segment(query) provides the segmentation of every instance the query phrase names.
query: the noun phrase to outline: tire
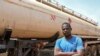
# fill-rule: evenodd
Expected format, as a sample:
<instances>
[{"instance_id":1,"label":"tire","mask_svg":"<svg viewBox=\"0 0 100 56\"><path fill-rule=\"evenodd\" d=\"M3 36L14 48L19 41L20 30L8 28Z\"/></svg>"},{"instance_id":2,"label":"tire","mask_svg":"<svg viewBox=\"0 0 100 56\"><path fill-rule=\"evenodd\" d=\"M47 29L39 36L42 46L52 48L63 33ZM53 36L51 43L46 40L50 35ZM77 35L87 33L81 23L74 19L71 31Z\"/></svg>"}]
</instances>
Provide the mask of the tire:
<instances>
[{"instance_id":1,"label":"tire","mask_svg":"<svg viewBox=\"0 0 100 56\"><path fill-rule=\"evenodd\" d=\"M0 49L0 53L5 53L6 51L6 49Z\"/></svg>"},{"instance_id":2,"label":"tire","mask_svg":"<svg viewBox=\"0 0 100 56\"><path fill-rule=\"evenodd\" d=\"M17 50L18 49L11 48L7 50L9 51L8 52L7 56L17 56L18 55Z\"/></svg>"},{"instance_id":3,"label":"tire","mask_svg":"<svg viewBox=\"0 0 100 56\"><path fill-rule=\"evenodd\" d=\"M54 51L49 49L42 49L44 50L40 50L38 56L54 56Z\"/></svg>"},{"instance_id":4,"label":"tire","mask_svg":"<svg viewBox=\"0 0 100 56\"><path fill-rule=\"evenodd\" d=\"M8 55L6 56L14 56L14 50L15 49L11 48L9 49L8 50Z\"/></svg>"}]
</instances>

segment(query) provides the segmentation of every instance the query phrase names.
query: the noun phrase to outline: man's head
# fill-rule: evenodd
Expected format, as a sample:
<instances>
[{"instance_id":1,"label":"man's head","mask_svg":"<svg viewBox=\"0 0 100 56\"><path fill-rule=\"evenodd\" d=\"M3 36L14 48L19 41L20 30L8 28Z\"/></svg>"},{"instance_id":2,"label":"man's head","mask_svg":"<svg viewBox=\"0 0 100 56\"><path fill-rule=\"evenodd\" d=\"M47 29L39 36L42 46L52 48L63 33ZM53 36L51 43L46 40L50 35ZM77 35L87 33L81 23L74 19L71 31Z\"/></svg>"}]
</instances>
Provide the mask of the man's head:
<instances>
[{"instance_id":1,"label":"man's head","mask_svg":"<svg viewBox=\"0 0 100 56\"><path fill-rule=\"evenodd\" d=\"M62 25L62 30L63 34L67 37L71 36L71 31L72 29L70 24L66 22L65 21Z\"/></svg>"}]
</instances>

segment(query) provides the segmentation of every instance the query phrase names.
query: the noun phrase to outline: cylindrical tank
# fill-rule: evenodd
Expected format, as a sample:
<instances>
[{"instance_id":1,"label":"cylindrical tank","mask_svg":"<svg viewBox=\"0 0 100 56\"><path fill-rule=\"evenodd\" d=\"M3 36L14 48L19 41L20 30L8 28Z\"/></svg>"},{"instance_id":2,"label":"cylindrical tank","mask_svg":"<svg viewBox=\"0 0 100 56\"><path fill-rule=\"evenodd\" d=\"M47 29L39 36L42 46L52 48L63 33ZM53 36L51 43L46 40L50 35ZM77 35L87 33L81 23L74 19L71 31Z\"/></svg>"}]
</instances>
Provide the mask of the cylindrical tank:
<instances>
[{"instance_id":1,"label":"cylindrical tank","mask_svg":"<svg viewBox=\"0 0 100 56\"><path fill-rule=\"evenodd\" d=\"M84 35L88 35L90 36L94 35L98 35L97 33L97 29L95 25L92 24L78 18L74 16L67 13L65 13L61 11L47 5L41 3L34 0L0 0L0 35L2 35L4 31L5 28L9 28L13 30L12 31L11 37L14 38L47 38L53 35L58 31L60 32L60 36L62 36L61 24L64 22L69 22L70 20L72 28L73 30L72 29L72 34Z\"/></svg>"}]
</instances>

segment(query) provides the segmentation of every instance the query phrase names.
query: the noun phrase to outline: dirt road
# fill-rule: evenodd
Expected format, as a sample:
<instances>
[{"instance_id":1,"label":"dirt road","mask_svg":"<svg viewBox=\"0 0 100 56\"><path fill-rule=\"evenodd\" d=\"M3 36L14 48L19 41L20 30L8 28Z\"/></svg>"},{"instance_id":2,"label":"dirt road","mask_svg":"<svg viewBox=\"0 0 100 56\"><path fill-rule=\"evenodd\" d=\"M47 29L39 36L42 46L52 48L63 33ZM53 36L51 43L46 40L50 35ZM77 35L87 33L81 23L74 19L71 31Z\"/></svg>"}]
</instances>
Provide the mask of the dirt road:
<instances>
[{"instance_id":1,"label":"dirt road","mask_svg":"<svg viewBox=\"0 0 100 56\"><path fill-rule=\"evenodd\" d=\"M1 53L0 56L7 56L7 53Z\"/></svg>"}]
</instances>

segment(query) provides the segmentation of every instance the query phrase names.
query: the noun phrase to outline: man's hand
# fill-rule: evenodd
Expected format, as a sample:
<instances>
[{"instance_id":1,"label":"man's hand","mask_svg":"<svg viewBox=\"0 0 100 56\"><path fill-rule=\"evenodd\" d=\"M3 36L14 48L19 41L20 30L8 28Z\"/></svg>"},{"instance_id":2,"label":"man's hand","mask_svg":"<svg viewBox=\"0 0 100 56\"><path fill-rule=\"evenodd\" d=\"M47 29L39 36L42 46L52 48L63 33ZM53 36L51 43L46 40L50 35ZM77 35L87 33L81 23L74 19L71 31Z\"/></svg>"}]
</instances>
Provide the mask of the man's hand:
<instances>
[{"instance_id":1,"label":"man's hand","mask_svg":"<svg viewBox=\"0 0 100 56\"><path fill-rule=\"evenodd\" d=\"M62 52L59 48L55 48L54 51L54 56L71 56L78 53L74 52Z\"/></svg>"}]
</instances>

